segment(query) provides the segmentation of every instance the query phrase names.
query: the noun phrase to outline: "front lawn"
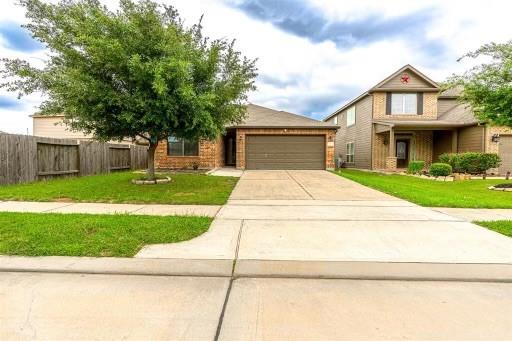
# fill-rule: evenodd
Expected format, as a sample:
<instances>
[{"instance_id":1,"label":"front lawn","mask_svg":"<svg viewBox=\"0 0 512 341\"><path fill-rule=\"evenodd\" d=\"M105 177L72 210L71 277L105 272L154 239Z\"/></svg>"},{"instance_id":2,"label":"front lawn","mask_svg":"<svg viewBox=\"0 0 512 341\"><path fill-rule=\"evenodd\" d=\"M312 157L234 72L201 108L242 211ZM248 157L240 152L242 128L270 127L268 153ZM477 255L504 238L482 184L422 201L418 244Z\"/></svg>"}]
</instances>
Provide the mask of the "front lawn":
<instances>
[{"instance_id":1,"label":"front lawn","mask_svg":"<svg viewBox=\"0 0 512 341\"><path fill-rule=\"evenodd\" d=\"M367 186L406 200L413 202L422 206L433 207L489 208L512 208L512 192L501 192L488 190L487 188L492 185L507 182L504 180L473 180L449 182L440 182L403 175L395 174L391 175L350 169L342 169L334 173Z\"/></svg>"},{"instance_id":2,"label":"front lawn","mask_svg":"<svg viewBox=\"0 0 512 341\"><path fill-rule=\"evenodd\" d=\"M140 177L140 174L129 172L117 172L109 174L59 179L23 184L0 186L0 200L39 201L99 202L110 203L143 203L174 204L224 204L227 200L238 179L233 177L227 177L209 176L201 174L188 174L182 173L168 174L172 179L171 183L152 185L136 185L131 183L131 179Z\"/></svg>"},{"instance_id":3,"label":"front lawn","mask_svg":"<svg viewBox=\"0 0 512 341\"><path fill-rule=\"evenodd\" d=\"M133 257L145 244L172 243L191 239L203 233L208 229L212 219L205 217L110 215L75 214L31 213L0 212L0 254L9 255L38 256L52 256Z\"/></svg>"},{"instance_id":4,"label":"front lawn","mask_svg":"<svg viewBox=\"0 0 512 341\"><path fill-rule=\"evenodd\" d=\"M477 224L484 227L512 238L512 221L510 220L501 220L499 221L480 221L474 222Z\"/></svg>"}]
</instances>

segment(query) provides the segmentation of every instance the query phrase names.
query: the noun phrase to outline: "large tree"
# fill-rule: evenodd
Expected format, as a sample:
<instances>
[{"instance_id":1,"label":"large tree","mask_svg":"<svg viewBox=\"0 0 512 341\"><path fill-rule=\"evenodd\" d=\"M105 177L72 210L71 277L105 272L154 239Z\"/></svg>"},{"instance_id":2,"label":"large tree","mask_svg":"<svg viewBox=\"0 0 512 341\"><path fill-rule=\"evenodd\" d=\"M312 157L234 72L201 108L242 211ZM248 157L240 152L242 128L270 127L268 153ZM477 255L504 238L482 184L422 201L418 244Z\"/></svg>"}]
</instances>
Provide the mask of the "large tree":
<instances>
[{"instance_id":1,"label":"large tree","mask_svg":"<svg viewBox=\"0 0 512 341\"><path fill-rule=\"evenodd\" d=\"M466 54L460 60L464 58L474 58L485 57L485 62L472 68L462 75L455 75L450 78L444 88L459 87L462 89L460 100L470 105L478 118L485 122L497 125L503 125L512 127L512 41L510 41L502 44L494 43L486 44L477 50Z\"/></svg>"},{"instance_id":2,"label":"large tree","mask_svg":"<svg viewBox=\"0 0 512 341\"><path fill-rule=\"evenodd\" d=\"M36 68L26 61L18 59L3 59L3 87L22 96L37 91L43 93L47 99L39 106L40 113L45 115L64 114L66 122L72 129L89 133L101 141L138 137L148 141L148 177L154 179L154 153L159 141L171 135L188 139L213 139L223 132L226 124L239 122L245 115L245 104L248 92L255 89L254 82L256 75L255 60L250 60L234 49L234 41L210 40L203 36L201 22L187 28L174 8L146 0L139 1L121 0L117 11L111 11L96 0L64 0L56 4L46 3L40 0L19 0L19 4L25 7L29 24L24 26L49 50L49 56L43 68Z\"/></svg>"}]
</instances>

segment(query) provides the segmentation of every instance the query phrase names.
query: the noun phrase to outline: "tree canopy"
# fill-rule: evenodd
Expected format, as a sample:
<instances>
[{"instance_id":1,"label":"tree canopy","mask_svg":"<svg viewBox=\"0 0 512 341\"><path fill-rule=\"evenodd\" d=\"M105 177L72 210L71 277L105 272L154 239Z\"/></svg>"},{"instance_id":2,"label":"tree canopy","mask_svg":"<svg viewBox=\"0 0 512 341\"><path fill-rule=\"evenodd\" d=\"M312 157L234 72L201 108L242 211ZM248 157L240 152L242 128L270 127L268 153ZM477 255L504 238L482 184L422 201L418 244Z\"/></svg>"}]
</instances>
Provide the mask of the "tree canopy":
<instances>
[{"instance_id":1,"label":"tree canopy","mask_svg":"<svg viewBox=\"0 0 512 341\"><path fill-rule=\"evenodd\" d=\"M158 142L171 134L179 138L196 139L213 139L223 132L227 124L243 120L248 92L255 89L254 82L256 75L255 61L247 58L234 48L234 42L221 39L211 40L203 36L201 21L187 28L175 8L146 0L137 1L121 0L117 10L111 11L97 0L64 0L56 4L46 3L40 0L18 0L24 8L29 22L25 27L48 48L49 56L43 68L36 68L26 61L18 59L3 59L2 73L5 80L2 86L22 96L37 91L46 95L39 112L45 115L64 114L66 122L72 129L82 131L104 141L108 140L139 137L149 141L151 162Z\"/></svg>"},{"instance_id":2,"label":"tree canopy","mask_svg":"<svg viewBox=\"0 0 512 341\"><path fill-rule=\"evenodd\" d=\"M494 43L486 44L477 50L466 54L460 60L464 58L475 58L484 57L486 62L474 67L462 75L455 75L450 78L444 88L459 87L463 90L459 99L463 102L469 104L478 118L484 122L512 127L512 41L510 41L502 44Z\"/></svg>"}]
</instances>

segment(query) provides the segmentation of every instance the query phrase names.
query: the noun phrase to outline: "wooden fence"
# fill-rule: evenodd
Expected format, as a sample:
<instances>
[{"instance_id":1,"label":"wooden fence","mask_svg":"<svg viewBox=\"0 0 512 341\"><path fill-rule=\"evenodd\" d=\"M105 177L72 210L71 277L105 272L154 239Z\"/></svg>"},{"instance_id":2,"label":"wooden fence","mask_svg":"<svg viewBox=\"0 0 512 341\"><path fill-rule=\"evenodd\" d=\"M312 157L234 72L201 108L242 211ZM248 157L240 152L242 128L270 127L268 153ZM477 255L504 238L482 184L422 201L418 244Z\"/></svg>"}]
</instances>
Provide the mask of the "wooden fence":
<instances>
[{"instance_id":1,"label":"wooden fence","mask_svg":"<svg viewBox=\"0 0 512 341\"><path fill-rule=\"evenodd\" d=\"M7 184L22 183L59 177L90 175L110 172L115 170L142 169L147 167L147 147L143 146L102 143L90 141L67 139L57 139L22 135L0 134L0 184Z\"/></svg>"}]
</instances>

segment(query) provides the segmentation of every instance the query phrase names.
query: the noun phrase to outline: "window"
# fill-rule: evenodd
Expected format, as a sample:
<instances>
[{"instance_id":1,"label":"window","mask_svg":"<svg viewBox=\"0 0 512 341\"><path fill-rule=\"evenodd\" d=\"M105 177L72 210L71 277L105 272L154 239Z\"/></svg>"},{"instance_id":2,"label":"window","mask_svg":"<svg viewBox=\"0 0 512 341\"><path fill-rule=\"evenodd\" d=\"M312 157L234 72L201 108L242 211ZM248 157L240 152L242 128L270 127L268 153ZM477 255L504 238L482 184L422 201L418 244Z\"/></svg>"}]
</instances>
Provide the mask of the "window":
<instances>
[{"instance_id":1,"label":"window","mask_svg":"<svg viewBox=\"0 0 512 341\"><path fill-rule=\"evenodd\" d=\"M334 116L333 120L333 124L337 125L338 123L338 115L337 115L335 116Z\"/></svg>"},{"instance_id":2,"label":"window","mask_svg":"<svg viewBox=\"0 0 512 341\"><path fill-rule=\"evenodd\" d=\"M347 123L347 127L351 126L355 124L356 114L356 110L354 105L347 110L347 118L346 116Z\"/></svg>"},{"instance_id":3,"label":"window","mask_svg":"<svg viewBox=\"0 0 512 341\"><path fill-rule=\"evenodd\" d=\"M198 156L199 154L198 141L192 141L183 139L179 139L172 136L168 138L168 156Z\"/></svg>"},{"instance_id":4,"label":"window","mask_svg":"<svg viewBox=\"0 0 512 341\"><path fill-rule=\"evenodd\" d=\"M391 104L391 114L404 114L417 115L417 96L414 92L413 94L409 93L393 93L391 99L392 97Z\"/></svg>"},{"instance_id":5,"label":"window","mask_svg":"<svg viewBox=\"0 0 512 341\"><path fill-rule=\"evenodd\" d=\"M349 163L354 163L354 143L352 142L346 144L346 162Z\"/></svg>"}]
</instances>

